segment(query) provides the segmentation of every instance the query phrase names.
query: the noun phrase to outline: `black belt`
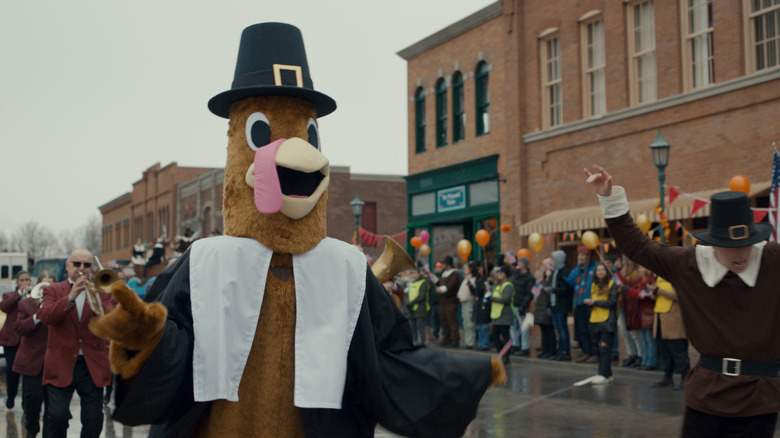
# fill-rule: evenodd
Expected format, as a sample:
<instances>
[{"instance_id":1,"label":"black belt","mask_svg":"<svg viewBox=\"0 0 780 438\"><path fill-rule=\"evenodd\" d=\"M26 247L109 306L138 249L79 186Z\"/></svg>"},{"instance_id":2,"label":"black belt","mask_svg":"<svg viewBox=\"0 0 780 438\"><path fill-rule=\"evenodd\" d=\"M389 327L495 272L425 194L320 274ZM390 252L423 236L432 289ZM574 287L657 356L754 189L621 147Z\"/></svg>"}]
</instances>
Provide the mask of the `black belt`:
<instances>
[{"instance_id":1,"label":"black belt","mask_svg":"<svg viewBox=\"0 0 780 438\"><path fill-rule=\"evenodd\" d=\"M715 358L701 355L698 364L704 368L720 372L725 375L729 376L750 375L755 375L771 377L778 377L778 371L780 368L780 364L771 364L751 362L746 362L739 359L729 358Z\"/></svg>"}]
</instances>

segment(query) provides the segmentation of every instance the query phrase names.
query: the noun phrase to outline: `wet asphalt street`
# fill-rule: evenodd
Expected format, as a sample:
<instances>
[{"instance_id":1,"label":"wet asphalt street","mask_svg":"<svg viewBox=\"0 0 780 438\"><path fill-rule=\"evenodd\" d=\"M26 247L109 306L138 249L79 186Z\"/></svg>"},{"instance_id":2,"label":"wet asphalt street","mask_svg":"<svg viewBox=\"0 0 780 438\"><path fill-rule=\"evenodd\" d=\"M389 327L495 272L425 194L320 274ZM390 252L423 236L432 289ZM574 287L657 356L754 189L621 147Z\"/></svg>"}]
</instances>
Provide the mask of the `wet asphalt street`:
<instances>
[{"instance_id":1,"label":"wet asphalt street","mask_svg":"<svg viewBox=\"0 0 780 438\"><path fill-rule=\"evenodd\" d=\"M574 385L596 374L596 365L556 362L543 359L513 357L507 370L509 378L508 386L489 389L480 404L477 417L467 429L465 437L493 437L497 438L522 437L574 437L583 438L620 437L641 438L676 437L680 435L684 405L682 392L669 389L655 389L650 386L663 376L660 372L622 368L613 363L614 380L607 385L597 386L586 383L580 386ZM6 421L0 421L0 437L17 438L23 437L21 396L17 396L15 408L6 411ZM110 438L146 437L150 429L146 426L131 428L112 421L107 414L101 437ZM68 437L78 437L80 432L78 396L74 395L71 409L73 417ZM0 401L5 402L4 361L0 360ZM376 437L397 437L378 426ZM452 354L487 355L471 351L450 350ZM111 404L104 411L110 414ZM780 436L780 424L775 435Z\"/></svg>"}]
</instances>

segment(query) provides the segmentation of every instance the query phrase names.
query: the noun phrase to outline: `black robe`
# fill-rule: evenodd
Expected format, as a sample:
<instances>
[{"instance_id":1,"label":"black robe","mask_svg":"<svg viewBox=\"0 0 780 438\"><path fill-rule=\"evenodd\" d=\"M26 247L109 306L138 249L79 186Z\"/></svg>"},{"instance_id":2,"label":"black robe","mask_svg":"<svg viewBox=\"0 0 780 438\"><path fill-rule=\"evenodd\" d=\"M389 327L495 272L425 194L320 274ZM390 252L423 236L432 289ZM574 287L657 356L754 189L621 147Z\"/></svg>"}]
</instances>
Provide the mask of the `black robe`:
<instances>
[{"instance_id":1,"label":"black robe","mask_svg":"<svg viewBox=\"0 0 780 438\"><path fill-rule=\"evenodd\" d=\"M300 408L304 430L307 437L372 437L377 423L393 432L406 436L443 438L461 436L476 414L478 404L489 384L492 371L490 358L458 356L414 346L409 323L367 265L366 291L347 357L347 373L341 409ZM210 402L194 402L192 381L193 329L189 288L189 249L177 262L159 275L145 299L149 301L160 301L169 309L164 336L146 364L132 382L121 381L118 387L114 419L126 425L153 424L150 437L191 437Z\"/></svg>"}]
</instances>

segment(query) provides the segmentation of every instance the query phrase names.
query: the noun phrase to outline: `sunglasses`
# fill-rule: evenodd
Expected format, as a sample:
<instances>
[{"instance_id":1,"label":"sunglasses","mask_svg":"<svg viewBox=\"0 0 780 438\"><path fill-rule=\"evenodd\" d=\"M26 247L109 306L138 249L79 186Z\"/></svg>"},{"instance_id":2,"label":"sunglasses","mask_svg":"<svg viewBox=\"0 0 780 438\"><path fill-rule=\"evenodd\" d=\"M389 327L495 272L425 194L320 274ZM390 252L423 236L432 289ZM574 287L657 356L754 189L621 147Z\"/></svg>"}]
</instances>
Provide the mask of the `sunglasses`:
<instances>
[{"instance_id":1,"label":"sunglasses","mask_svg":"<svg viewBox=\"0 0 780 438\"><path fill-rule=\"evenodd\" d=\"M72 261L74 262L70 262L74 267L79 268L82 266L83 263L84 268L89 268L93 265L92 264L91 262L86 262Z\"/></svg>"}]
</instances>

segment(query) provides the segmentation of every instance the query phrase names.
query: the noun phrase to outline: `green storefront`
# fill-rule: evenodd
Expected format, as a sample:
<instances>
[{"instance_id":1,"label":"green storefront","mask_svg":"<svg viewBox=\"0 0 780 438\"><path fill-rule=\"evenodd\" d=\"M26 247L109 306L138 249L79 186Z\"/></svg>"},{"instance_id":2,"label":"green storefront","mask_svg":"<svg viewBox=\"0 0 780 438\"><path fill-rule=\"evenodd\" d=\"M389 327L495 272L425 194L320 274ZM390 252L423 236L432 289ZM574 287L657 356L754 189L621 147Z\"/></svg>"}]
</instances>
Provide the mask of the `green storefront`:
<instances>
[{"instance_id":1,"label":"green storefront","mask_svg":"<svg viewBox=\"0 0 780 438\"><path fill-rule=\"evenodd\" d=\"M471 241L473 248L469 256L470 260L487 260L495 263L500 246L498 227L500 214L499 178L497 167L498 155L492 155L471 161L407 176L407 200L408 204L407 233L407 250L413 257L428 263L432 267L435 261L441 261L447 254L460 261L457 249L458 242L464 239ZM429 245L432 252L427 256L423 256L409 242L411 237L420 235L422 230L427 230L430 235ZM488 230L491 237L484 250L475 242L474 235L480 229Z\"/></svg>"}]
</instances>

